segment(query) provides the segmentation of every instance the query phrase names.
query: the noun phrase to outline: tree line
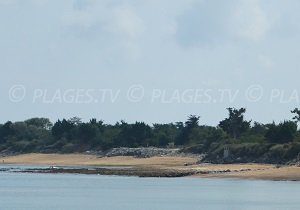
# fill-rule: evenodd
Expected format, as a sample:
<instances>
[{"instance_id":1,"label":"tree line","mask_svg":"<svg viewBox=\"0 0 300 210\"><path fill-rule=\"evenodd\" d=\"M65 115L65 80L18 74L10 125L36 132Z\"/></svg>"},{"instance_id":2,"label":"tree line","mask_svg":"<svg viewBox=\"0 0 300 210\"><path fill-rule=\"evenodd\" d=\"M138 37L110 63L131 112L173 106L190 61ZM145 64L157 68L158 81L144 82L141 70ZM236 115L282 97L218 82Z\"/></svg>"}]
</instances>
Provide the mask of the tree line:
<instances>
[{"instance_id":1,"label":"tree line","mask_svg":"<svg viewBox=\"0 0 300 210\"><path fill-rule=\"evenodd\" d=\"M19 122L13 122L9 121L0 125L0 151L5 152L61 152L65 153L70 152L82 152L88 150L105 150L116 147L145 147L149 146L162 147L166 147L171 145L198 148L199 152L208 152L216 149L221 145L227 144L232 145L259 144L261 145L288 144L300 142L300 133L297 128L297 124L300 120L300 110L297 108L291 111L294 116L291 120L286 120L277 124L273 122L265 124L245 120L246 108L228 108L228 117L220 121L217 126L202 125L200 116L190 115L185 122L180 122L164 124L157 124L149 125L143 122L128 123L123 120L112 125L96 119L92 119L87 122L82 122L81 118L75 117L68 119L57 120L54 124L47 118L34 118Z\"/></svg>"}]
</instances>

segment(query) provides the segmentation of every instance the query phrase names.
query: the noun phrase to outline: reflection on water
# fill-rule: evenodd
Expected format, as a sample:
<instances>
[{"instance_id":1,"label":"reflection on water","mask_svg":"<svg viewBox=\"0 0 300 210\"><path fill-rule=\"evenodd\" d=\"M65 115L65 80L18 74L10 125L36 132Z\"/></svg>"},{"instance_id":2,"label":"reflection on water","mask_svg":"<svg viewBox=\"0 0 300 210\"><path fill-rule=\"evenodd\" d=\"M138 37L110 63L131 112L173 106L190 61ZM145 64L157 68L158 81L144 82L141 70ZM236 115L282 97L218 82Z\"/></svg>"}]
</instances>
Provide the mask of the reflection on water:
<instances>
[{"instance_id":1,"label":"reflection on water","mask_svg":"<svg viewBox=\"0 0 300 210\"><path fill-rule=\"evenodd\" d=\"M110 209L131 210L152 210L161 209L165 210L202 209L287 209L299 209L300 203L300 182L285 182L263 181L208 179L186 178L143 178L88 175L62 174L42 174L20 173L0 172L0 209L27 210L52 210L54 209L65 210L69 209L74 210Z\"/></svg>"}]
</instances>

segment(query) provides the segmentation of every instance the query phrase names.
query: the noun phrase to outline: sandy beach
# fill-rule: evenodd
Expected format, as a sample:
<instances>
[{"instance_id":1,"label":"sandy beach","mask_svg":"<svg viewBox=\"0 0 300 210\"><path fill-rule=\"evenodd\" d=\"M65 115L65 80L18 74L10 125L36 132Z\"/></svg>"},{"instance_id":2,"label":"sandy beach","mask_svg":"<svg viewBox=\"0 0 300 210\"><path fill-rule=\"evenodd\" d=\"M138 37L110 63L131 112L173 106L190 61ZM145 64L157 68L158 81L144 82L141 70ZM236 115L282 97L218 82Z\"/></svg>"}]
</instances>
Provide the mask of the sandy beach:
<instances>
[{"instance_id":1,"label":"sandy beach","mask_svg":"<svg viewBox=\"0 0 300 210\"><path fill-rule=\"evenodd\" d=\"M198 160L196 158L184 157L162 157L140 158L136 158L128 156L104 157L99 157L95 155L77 154L25 154L23 155L18 155L14 156L2 157L2 163L7 164L44 165L49 165L53 166L57 165L64 166L122 166L146 166L169 167L173 167L182 166L186 163L194 163Z\"/></svg>"},{"instance_id":2,"label":"sandy beach","mask_svg":"<svg viewBox=\"0 0 300 210\"><path fill-rule=\"evenodd\" d=\"M149 171L162 170L169 170L181 172L189 172L194 175L190 177L203 178L225 178L248 179L275 180L283 180L300 181L300 167L294 166L283 166L279 167L274 165L264 164L196 164L197 159L192 157L162 157L138 158L126 156L110 157L97 157L96 155L76 154L25 154L23 155L18 155L14 156L2 157L1 162L2 165L12 164L15 165L37 165L60 166L93 166L97 167L106 166L128 166Z\"/></svg>"}]
</instances>

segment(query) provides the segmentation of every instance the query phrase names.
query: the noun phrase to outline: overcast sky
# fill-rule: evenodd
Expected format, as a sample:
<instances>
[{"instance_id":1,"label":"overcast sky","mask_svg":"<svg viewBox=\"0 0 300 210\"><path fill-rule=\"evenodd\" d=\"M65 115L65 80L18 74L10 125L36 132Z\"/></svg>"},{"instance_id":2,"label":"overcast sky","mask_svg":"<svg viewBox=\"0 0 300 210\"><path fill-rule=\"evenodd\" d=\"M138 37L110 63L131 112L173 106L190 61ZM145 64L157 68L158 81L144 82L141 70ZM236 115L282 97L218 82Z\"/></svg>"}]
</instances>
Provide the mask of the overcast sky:
<instances>
[{"instance_id":1,"label":"overcast sky","mask_svg":"<svg viewBox=\"0 0 300 210\"><path fill-rule=\"evenodd\" d=\"M0 122L22 120L32 117L48 117L54 121L60 118L80 117L84 120L95 117L109 123L114 123L119 120L158 123L184 121L189 114L200 115L202 124L215 125L227 115L226 107L247 107L246 117L254 121L267 122L291 119L290 109L300 106L300 87L299 83L300 57L299 45L300 41L300 1L294 0L144 0L129 1L115 0L0 0L0 68L1 74L0 93L1 101Z\"/></svg>"}]
</instances>

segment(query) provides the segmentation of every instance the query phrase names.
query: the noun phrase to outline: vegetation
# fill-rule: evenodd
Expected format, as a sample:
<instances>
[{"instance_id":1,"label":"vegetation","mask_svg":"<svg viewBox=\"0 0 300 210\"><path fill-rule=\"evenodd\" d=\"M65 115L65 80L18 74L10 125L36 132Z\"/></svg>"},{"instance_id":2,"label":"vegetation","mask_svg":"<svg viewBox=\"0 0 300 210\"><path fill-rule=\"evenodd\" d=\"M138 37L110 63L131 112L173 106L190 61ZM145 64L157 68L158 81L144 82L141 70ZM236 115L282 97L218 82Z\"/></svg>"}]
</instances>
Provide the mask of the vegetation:
<instances>
[{"instance_id":1,"label":"vegetation","mask_svg":"<svg viewBox=\"0 0 300 210\"><path fill-rule=\"evenodd\" d=\"M228 108L228 117L220 122L218 126L213 126L201 125L199 116L190 115L186 121L166 124L157 124L149 125L143 122L128 123L121 121L113 125L107 124L100 120L92 119L88 122L82 122L80 118L63 119L56 121L53 125L48 118L34 118L20 122L7 122L0 125L0 150L3 153L14 152L22 153L33 152L60 152L64 153L77 152L81 152L89 150L105 150L116 147L145 147L150 146L161 147L165 147L173 145L182 147L186 151L197 153L206 153L209 160L219 160L223 159L223 155L224 147L230 148L231 159L242 161L260 161L264 162L272 160L282 161L286 161L297 158L300 151L300 143L299 132L297 129L297 123L300 122L300 111L297 109L291 111L295 116L290 120L281 122L277 124L273 122L269 124L262 124L257 122L247 121L243 118L246 112L245 108L238 109L232 108Z\"/></svg>"},{"instance_id":2,"label":"vegetation","mask_svg":"<svg viewBox=\"0 0 300 210\"><path fill-rule=\"evenodd\" d=\"M219 127L223 129L226 132L232 137L235 139L237 139L242 133L247 131L250 127L251 120L250 122L244 120L244 115L243 115L246 111L245 107L238 110L233 108L229 108L227 109L229 112L229 117L219 123Z\"/></svg>"}]
</instances>

